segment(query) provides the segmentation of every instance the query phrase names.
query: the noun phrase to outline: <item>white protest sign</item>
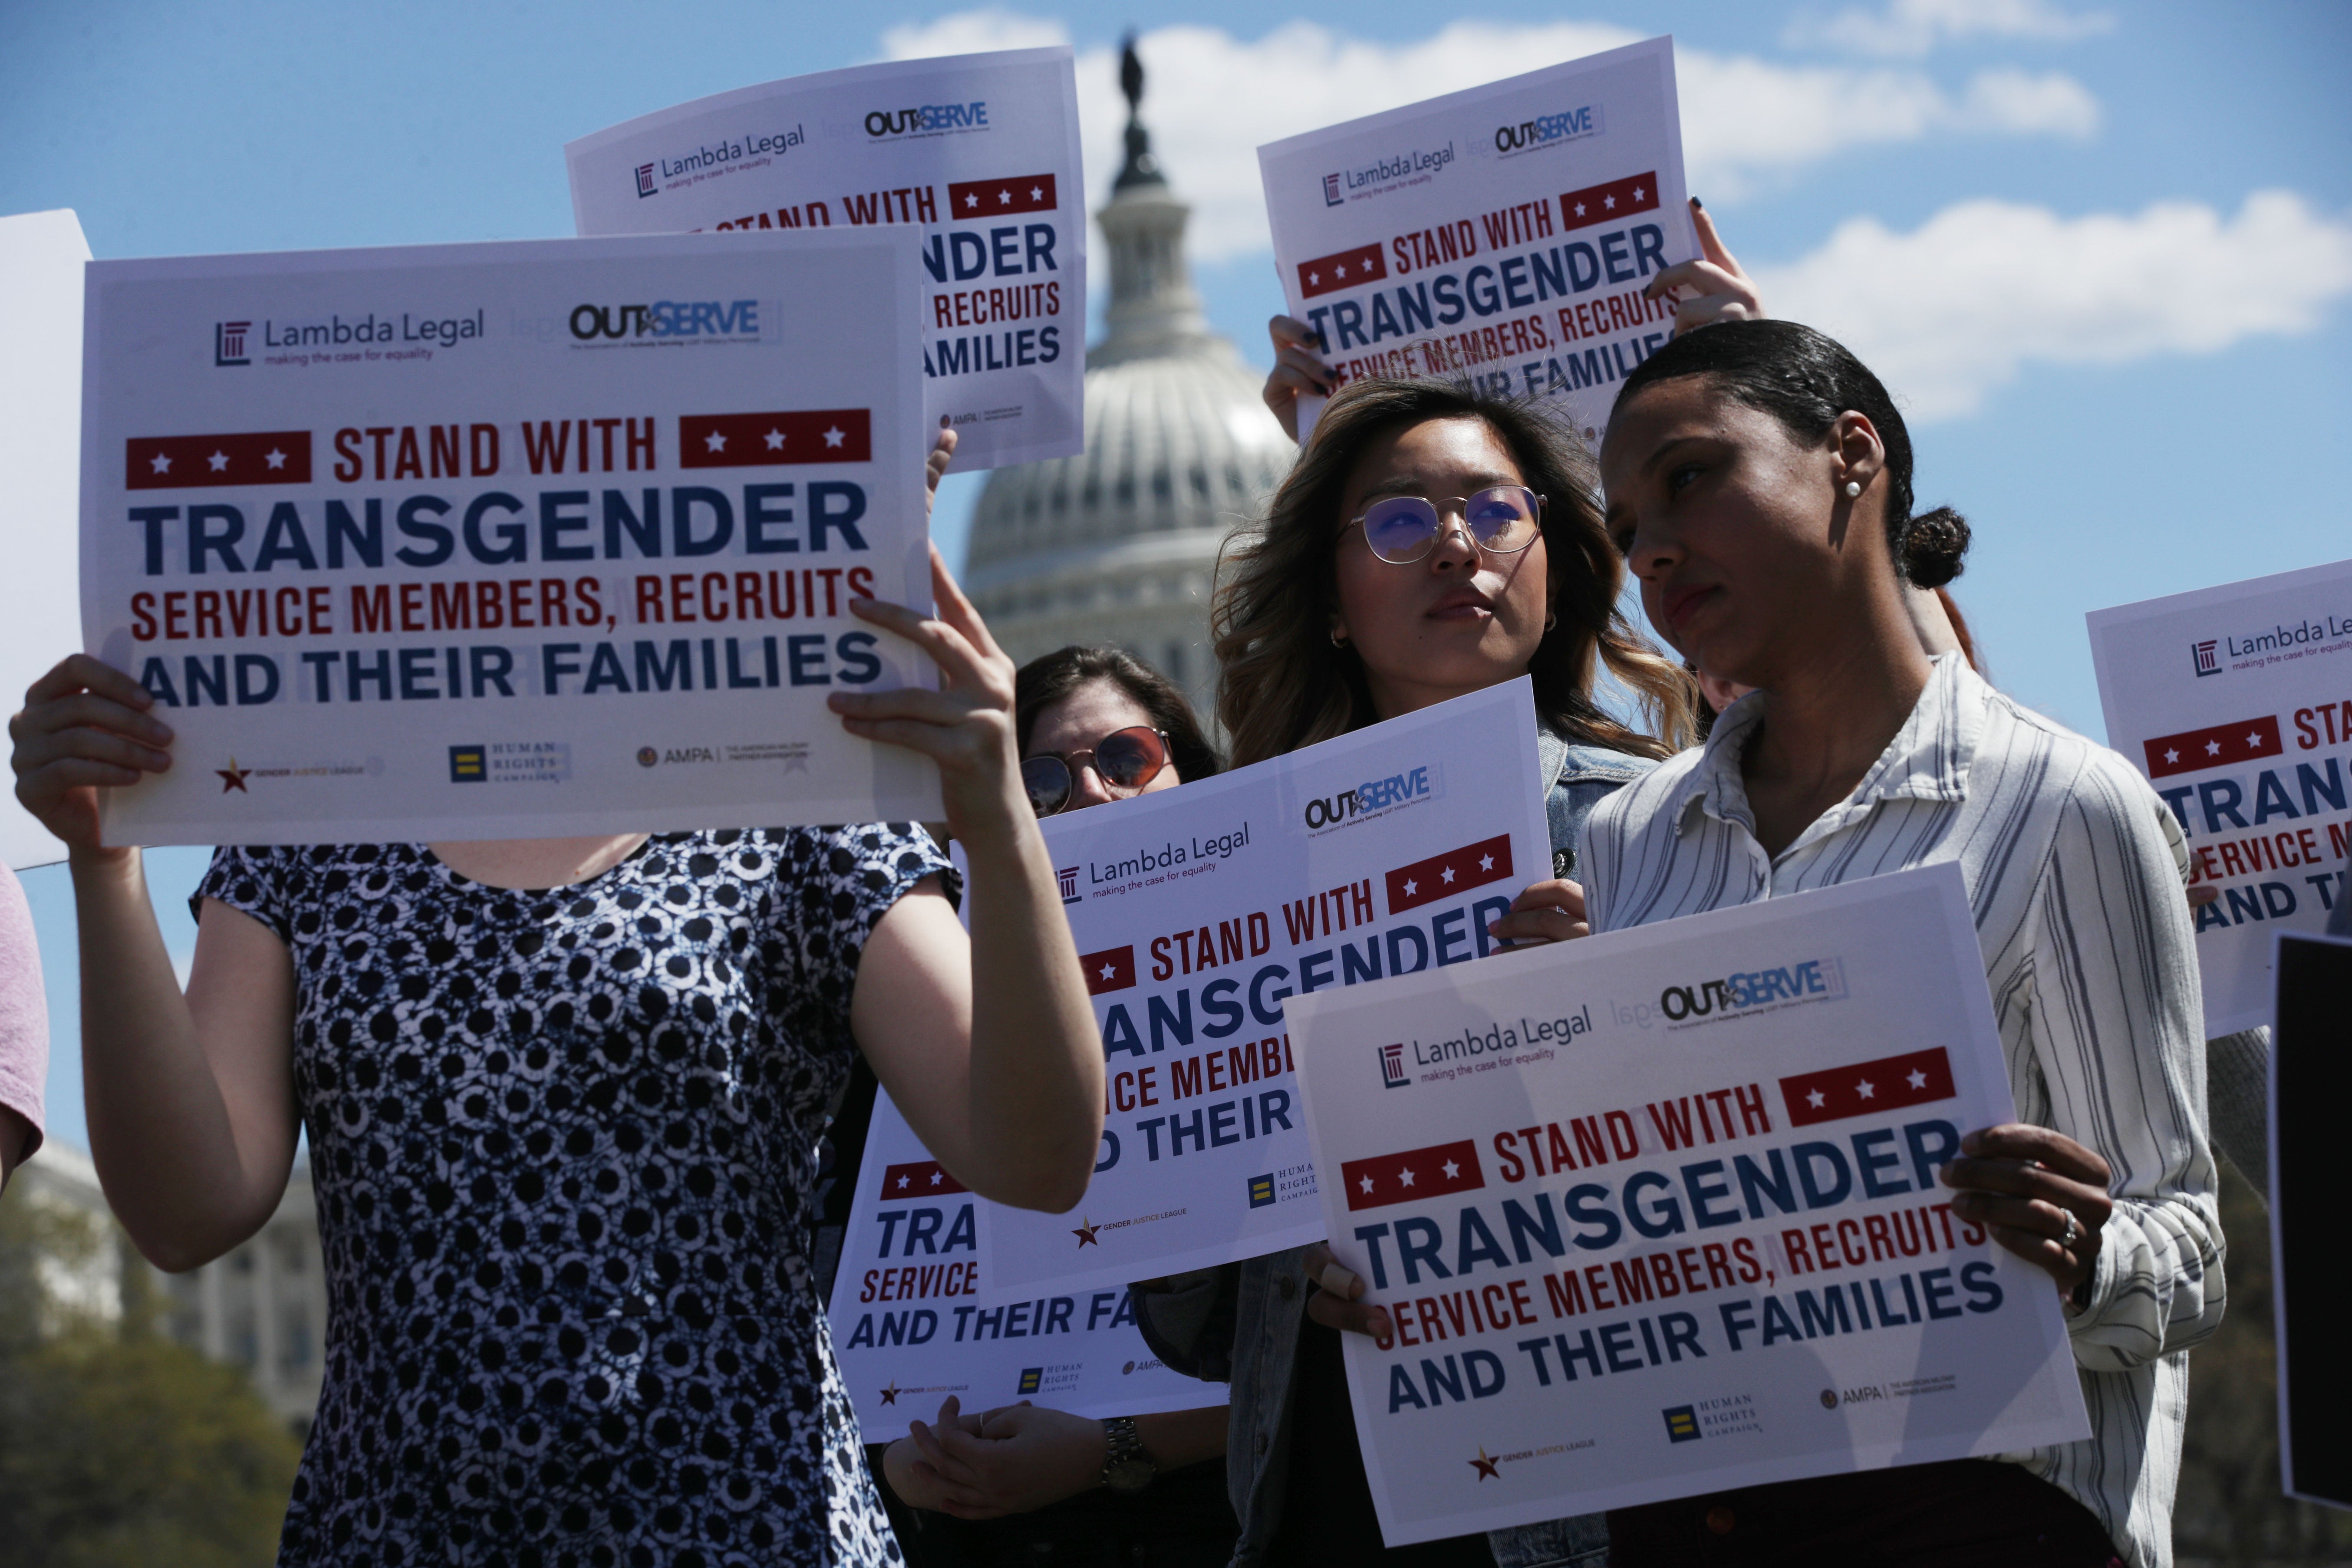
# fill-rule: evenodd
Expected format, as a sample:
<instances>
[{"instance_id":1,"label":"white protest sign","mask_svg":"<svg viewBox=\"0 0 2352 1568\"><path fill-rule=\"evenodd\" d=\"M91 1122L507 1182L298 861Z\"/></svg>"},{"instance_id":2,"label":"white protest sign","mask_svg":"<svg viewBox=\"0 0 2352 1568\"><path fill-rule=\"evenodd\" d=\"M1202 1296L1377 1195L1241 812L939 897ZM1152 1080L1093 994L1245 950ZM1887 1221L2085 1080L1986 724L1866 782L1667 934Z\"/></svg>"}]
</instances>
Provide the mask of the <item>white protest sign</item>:
<instances>
[{"instance_id":1,"label":"white protest sign","mask_svg":"<svg viewBox=\"0 0 2352 1568\"><path fill-rule=\"evenodd\" d=\"M919 300L922 404L927 425L957 428L959 472L1075 454L1082 449L1087 226L1071 49L1058 47L869 65L810 75L715 95L630 121L566 145L577 231L583 235L915 225L926 275Z\"/></svg>"},{"instance_id":2,"label":"white protest sign","mask_svg":"<svg viewBox=\"0 0 2352 1568\"><path fill-rule=\"evenodd\" d=\"M1580 941L1477 966L1292 1000L1289 1016L1333 1248L1393 1317L1394 1343L1346 1335L1345 1354L1360 1436L1385 1540L1399 1544L1776 1480L2027 1448L2086 1437L2088 1423L2053 1280L1955 1216L1934 1173L1969 1130L2014 1118L1977 939L1958 868L1937 867Z\"/></svg>"},{"instance_id":3,"label":"white protest sign","mask_svg":"<svg viewBox=\"0 0 2352 1568\"><path fill-rule=\"evenodd\" d=\"M877 1096L829 1312L835 1354L868 1440L883 1440L912 1418L929 1420L950 1394L971 1414L1025 1399L1072 1414L1097 1417L1195 1408L1219 1403L1219 1391L1164 1366L1141 1338L1122 1285L1062 1294L989 1289L992 1218L1007 1212L974 1196L933 1160L885 1091Z\"/></svg>"},{"instance_id":4,"label":"white protest sign","mask_svg":"<svg viewBox=\"0 0 2352 1568\"><path fill-rule=\"evenodd\" d=\"M1641 291L1654 272L1698 254L1686 205L1672 40L1661 37L1265 145L1258 150L1279 274L1291 314L1317 330L1341 382L1363 376L1467 376L1492 392L1559 398L1588 440L1598 443L1618 382L1672 333L1674 300L1645 301Z\"/></svg>"},{"instance_id":5,"label":"white protest sign","mask_svg":"<svg viewBox=\"0 0 2352 1568\"><path fill-rule=\"evenodd\" d=\"M8 475L11 500L0 527L11 567L0 585L0 697L13 712L30 683L78 647L75 528L80 398L83 268L90 254L74 212L58 210L0 218L0 330L8 344L6 373L0 375L0 472ZM10 791L0 804L0 862L18 869L62 859L65 847L23 809Z\"/></svg>"},{"instance_id":6,"label":"white protest sign","mask_svg":"<svg viewBox=\"0 0 2352 1568\"><path fill-rule=\"evenodd\" d=\"M265 843L556 835L927 816L939 809L937 773L913 754L851 739L823 704L830 689L932 683L929 662L848 613L852 595L929 604L910 304L919 266L910 230L805 237L631 238L93 263L88 287L81 489L85 647L143 681L177 734L171 772L108 794L106 832L117 843ZM636 313L674 324L668 337L577 340L566 323Z\"/></svg>"},{"instance_id":7,"label":"white protest sign","mask_svg":"<svg viewBox=\"0 0 2352 1568\"><path fill-rule=\"evenodd\" d=\"M2196 938L2209 1038L2268 1023L2273 1003L2273 931L2320 932L2326 924L2337 879L2352 847L2352 560L2093 612L2086 617L2110 744L2148 776L2189 837L2192 882L2217 887L2222 897L2196 911Z\"/></svg>"},{"instance_id":8,"label":"white protest sign","mask_svg":"<svg viewBox=\"0 0 2352 1568\"><path fill-rule=\"evenodd\" d=\"M1530 685L1522 679L1225 774L1043 823L1102 1029L1108 1099L1102 1157L1077 1212L1059 1215L994 1207L991 1287L1011 1292L1077 1291L1244 1258L1319 1239L1325 1234L1284 1019L1285 998L1401 973L1463 964L1496 950L1486 928L1527 885L1551 874Z\"/></svg>"}]
</instances>

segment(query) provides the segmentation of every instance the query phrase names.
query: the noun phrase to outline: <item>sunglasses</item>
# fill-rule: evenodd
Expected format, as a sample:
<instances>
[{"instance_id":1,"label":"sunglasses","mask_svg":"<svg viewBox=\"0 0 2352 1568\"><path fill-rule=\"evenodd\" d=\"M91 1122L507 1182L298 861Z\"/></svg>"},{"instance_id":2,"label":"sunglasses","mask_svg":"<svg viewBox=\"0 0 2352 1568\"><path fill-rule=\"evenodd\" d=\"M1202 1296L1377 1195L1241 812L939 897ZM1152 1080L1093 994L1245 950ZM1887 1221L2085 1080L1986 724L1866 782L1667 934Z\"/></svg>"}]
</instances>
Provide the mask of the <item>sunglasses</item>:
<instances>
[{"instance_id":1,"label":"sunglasses","mask_svg":"<svg viewBox=\"0 0 2352 1568\"><path fill-rule=\"evenodd\" d=\"M1106 734L1094 747L1064 753L1042 753L1023 758L1020 769L1032 809L1039 818L1056 814L1068 805L1074 792L1076 769L1091 765L1111 795L1124 798L1139 793L1155 780L1171 761L1166 735L1149 726L1133 726Z\"/></svg>"},{"instance_id":2,"label":"sunglasses","mask_svg":"<svg viewBox=\"0 0 2352 1568\"><path fill-rule=\"evenodd\" d=\"M1500 486L1483 489L1468 497L1433 498L1398 495L1377 501L1350 524L1360 528L1374 555L1392 564L1409 564L1424 559L1445 535L1444 518L1459 515L1471 540L1483 551L1505 554L1525 551L1538 537L1543 498L1524 486ZM1444 513L1437 503L1442 500L1449 503Z\"/></svg>"}]
</instances>

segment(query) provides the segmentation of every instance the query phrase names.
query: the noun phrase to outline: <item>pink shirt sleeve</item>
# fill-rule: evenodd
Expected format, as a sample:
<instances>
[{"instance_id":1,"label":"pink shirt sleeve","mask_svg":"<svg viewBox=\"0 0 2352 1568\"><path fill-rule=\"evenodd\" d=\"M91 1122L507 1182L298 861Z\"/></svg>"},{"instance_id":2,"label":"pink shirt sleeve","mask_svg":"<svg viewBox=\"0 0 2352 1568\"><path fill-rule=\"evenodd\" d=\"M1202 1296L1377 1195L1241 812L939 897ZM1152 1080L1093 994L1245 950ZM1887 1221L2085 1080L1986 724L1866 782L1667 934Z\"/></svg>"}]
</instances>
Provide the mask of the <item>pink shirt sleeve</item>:
<instances>
[{"instance_id":1,"label":"pink shirt sleeve","mask_svg":"<svg viewBox=\"0 0 2352 1568\"><path fill-rule=\"evenodd\" d=\"M48 1058L48 1026L38 952L29 908L19 881L5 866L0 866L0 1103L26 1117L32 1126L32 1136L19 1156L28 1156L38 1148L43 1137L43 1095Z\"/></svg>"}]
</instances>

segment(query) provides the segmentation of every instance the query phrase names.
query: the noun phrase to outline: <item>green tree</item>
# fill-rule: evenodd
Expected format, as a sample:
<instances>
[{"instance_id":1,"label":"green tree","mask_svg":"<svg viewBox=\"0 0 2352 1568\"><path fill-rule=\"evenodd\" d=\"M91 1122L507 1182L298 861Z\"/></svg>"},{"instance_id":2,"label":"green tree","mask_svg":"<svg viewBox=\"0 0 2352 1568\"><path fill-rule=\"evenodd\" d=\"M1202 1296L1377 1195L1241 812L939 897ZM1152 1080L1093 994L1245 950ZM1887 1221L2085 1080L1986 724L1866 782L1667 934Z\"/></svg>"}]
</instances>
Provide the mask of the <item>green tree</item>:
<instances>
[{"instance_id":1,"label":"green tree","mask_svg":"<svg viewBox=\"0 0 2352 1568\"><path fill-rule=\"evenodd\" d=\"M2268 1215L2252 1189L2225 1167L2221 1211L2228 1244L2228 1311L2223 1326L2190 1357L2190 1394L2175 1528L2176 1550L2182 1559L2250 1568L2352 1562L2352 1515L2289 1499L2283 1494L2278 1449L2276 1362Z\"/></svg>"},{"instance_id":2,"label":"green tree","mask_svg":"<svg viewBox=\"0 0 2352 1568\"><path fill-rule=\"evenodd\" d=\"M160 1307L133 1266L121 1319L100 1321L64 1309L42 1288L41 1259L79 1263L125 1241L110 1223L32 1199L20 1181L0 1198L0 1555L19 1568L142 1568L164 1563L192 1568L242 1568L271 1563L299 1450L291 1434L268 1410L241 1374L164 1337L156 1328Z\"/></svg>"}]
</instances>

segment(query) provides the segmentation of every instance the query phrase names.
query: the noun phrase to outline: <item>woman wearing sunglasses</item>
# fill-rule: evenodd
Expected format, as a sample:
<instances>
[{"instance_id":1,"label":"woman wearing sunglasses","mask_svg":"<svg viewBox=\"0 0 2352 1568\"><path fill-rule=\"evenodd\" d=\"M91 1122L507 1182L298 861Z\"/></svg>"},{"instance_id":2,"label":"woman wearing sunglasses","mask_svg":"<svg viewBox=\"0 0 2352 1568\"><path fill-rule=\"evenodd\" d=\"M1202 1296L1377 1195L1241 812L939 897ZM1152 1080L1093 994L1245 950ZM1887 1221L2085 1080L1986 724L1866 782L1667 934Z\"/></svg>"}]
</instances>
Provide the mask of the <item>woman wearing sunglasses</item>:
<instances>
[{"instance_id":1,"label":"woman wearing sunglasses","mask_svg":"<svg viewBox=\"0 0 2352 1568\"><path fill-rule=\"evenodd\" d=\"M1603 712L1591 695L1602 666L1642 703L1655 731L1680 740L1689 730L1692 694L1685 675L1646 646L1615 613L1622 570L1600 522L1591 461L1571 430L1542 409L1440 383L1361 380L1333 395L1263 524L1234 545L1212 614L1223 673L1218 709L1239 763L1255 762L1523 676L1531 677L1554 866L1492 929L1516 942L1559 940L1581 932L1582 893L1572 881L1584 819L1598 801L1642 774L1673 749ZM1358 1447L1337 1330L1367 1327L1375 1310L1353 1301L1362 1288L1318 1245L1139 1289L1139 1320L1170 1364L1232 1384L1228 1486L1244 1525L1235 1565L1333 1560L1399 1564L1598 1564L1607 1546L1597 1517L1391 1550L1381 1539Z\"/></svg>"},{"instance_id":2,"label":"woman wearing sunglasses","mask_svg":"<svg viewBox=\"0 0 2352 1568\"><path fill-rule=\"evenodd\" d=\"M964 1414L951 1397L934 1424L913 1422L910 1435L890 1445L877 1468L898 1500L924 1511L898 1521L910 1568L992 1568L1000 1563L1149 1561L1161 1568L1223 1568L1238 1530L1215 1459L1226 1450L1225 1405L1104 1421L1028 1404ZM1015 734L1031 806L1042 817L1127 799L1212 776L1222 765L1182 692L1142 661L1118 648L1069 647L1029 663L1017 673L1014 700Z\"/></svg>"}]
</instances>

